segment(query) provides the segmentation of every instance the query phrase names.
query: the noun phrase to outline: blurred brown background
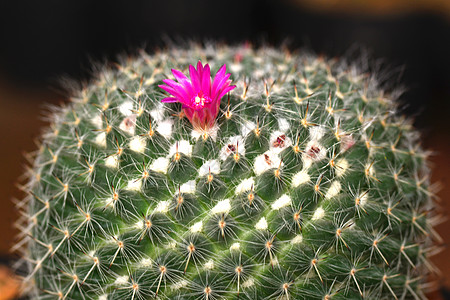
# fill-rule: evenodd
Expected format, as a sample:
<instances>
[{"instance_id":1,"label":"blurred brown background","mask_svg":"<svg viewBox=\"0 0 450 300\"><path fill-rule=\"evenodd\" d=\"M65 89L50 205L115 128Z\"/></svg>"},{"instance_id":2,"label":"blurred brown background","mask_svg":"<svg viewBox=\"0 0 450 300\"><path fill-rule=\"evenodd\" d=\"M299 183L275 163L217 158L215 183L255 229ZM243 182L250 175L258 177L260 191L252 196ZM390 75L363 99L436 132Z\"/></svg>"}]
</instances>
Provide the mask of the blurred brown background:
<instances>
[{"instance_id":1,"label":"blurred brown background","mask_svg":"<svg viewBox=\"0 0 450 300\"><path fill-rule=\"evenodd\" d=\"M5 265L16 259L8 252L14 242L17 231L12 225L17 217L12 199L22 196L16 185L24 169L24 153L33 151L41 128L47 125L43 120L43 110L46 104L56 104L66 101L58 80L62 75L84 80L90 77L90 61L114 60L117 54L126 51L131 52L138 47L145 46L150 50L166 43L168 39L175 41L193 38L200 40L208 38L230 42L249 40L256 44L264 42L275 45L285 42L292 48L304 47L328 56L359 56L367 49L376 69L390 69L393 75L388 79L392 85L400 84L408 87L401 99L405 114L415 118L415 124L423 134L425 147L435 152L431 159L433 164L433 181L441 183L439 210L448 215L450 211L450 124L450 1L446 0L305 0L197 1L170 0L157 2L147 1L130 1L116 2L50 1L0 2L0 37L0 263ZM430 299L445 299L445 287L450 288L450 250L446 248L432 259L440 269L442 273L437 282L441 290L430 294ZM14 299L13 293L16 284L7 280L11 275L0 265L0 299ZM436 227L446 243L450 243L450 221Z\"/></svg>"}]
</instances>

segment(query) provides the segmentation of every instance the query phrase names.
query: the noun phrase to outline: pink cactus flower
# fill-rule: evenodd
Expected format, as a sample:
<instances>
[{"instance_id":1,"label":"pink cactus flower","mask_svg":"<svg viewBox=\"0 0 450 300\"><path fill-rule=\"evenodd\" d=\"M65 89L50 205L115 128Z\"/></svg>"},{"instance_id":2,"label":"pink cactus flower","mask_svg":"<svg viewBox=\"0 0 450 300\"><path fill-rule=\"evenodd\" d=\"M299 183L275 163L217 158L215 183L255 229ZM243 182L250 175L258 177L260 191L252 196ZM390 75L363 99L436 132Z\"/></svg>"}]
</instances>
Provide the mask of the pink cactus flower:
<instances>
[{"instance_id":1,"label":"pink cactus flower","mask_svg":"<svg viewBox=\"0 0 450 300\"><path fill-rule=\"evenodd\" d=\"M181 102L184 113L196 130L208 130L214 126L219 110L221 98L227 93L237 86L231 85L230 73L226 73L226 65L224 64L217 72L213 80L211 80L210 68L207 63L204 67L199 60L196 70L192 65L189 66L190 80L183 73L178 70L172 69L172 73L177 81L169 79L162 80L166 84L158 86L172 95L161 100L167 103L176 102Z\"/></svg>"}]
</instances>

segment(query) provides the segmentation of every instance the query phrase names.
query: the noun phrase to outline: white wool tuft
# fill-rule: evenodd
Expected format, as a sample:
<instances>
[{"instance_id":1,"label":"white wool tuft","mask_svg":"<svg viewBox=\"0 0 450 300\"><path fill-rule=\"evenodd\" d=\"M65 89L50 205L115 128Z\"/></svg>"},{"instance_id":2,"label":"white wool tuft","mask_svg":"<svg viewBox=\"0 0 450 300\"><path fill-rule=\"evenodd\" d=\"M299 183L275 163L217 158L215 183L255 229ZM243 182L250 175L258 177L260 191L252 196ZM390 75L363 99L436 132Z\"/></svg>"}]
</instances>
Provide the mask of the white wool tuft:
<instances>
[{"instance_id":1,"label":"white wool tuft","mask_svg":"<svg viewBox=\"0 0 450 300\"><path fill-rule=\"evenodd\" d=\"M180 186L180 192L184 194L191 194L195 193L196 189L196 184L195 180L191 180L185 183ZM177 192L178 194L178 191Z\"/></svg>"},{"instance_id":2,"label":"white wool tuft","mask_svg":"<svg viewBox=\"0 0 450 300\"><path fill-rule=\"evenodd\" d=\"M128 281L129 277L126 275L122 276L117 277L114 283L116 285L123 285L128 283Z\"/></svg>"},{"instance_id":3,"label":"white wool tuft","mask_svg":"<svg viewBox=\"0 0 450 300\"><path fill-rule=\"evenodd\" d=\"M273 210L278 210L284 207L291 205L292 201L290 197L288 195L284 194L278 199L274 202L273 202L271 206Z\"/></svg>"},{"instance_id":4,"label":"white wool tuft","mask_svg":"<svg viewBox=\"0 0 450 300\"><path fill-rule=\"evenodd\" d=\"M292 185L293 187L297 187L303 184L307 183L311 181L311 179L309 175L306 170L301 170L301 171L294 175L293 179L292 180Z\"/></svg>"},{"instance_id":5,"label":"white wool tuft","mask_svg":"<svg viewBox=\"0 0 450 300\"><path fill-rule=\"evenodd\" d=\"M265 218L266 217L263 217L255 224L255 228L259 230L266 230L268 228L268 224Z\"/></svg>"},{"instance_id":6,"label":"white wool tuft","mask_svg":"<svg viewBox=\"0 0 450 300\"><path fill-rule=\"evenodd\" d=\"M326 128L324 126L320 126L313 126L309 127L309 132L310 140L313 141L318 141L323 137L326 132Z\"/></svg>"},{"instance_id":7,"label":"white wool tuft","mask_svg":"<svg viewBox=\"0 0 450 300\"><path fill-rule=\"evenodd\" d=\"M302 242L303 240L303 239L302 235L297 235L291 240L291 244L298 244Z\"/></svg>"},{"instance_id":8,"label":"white wool tuft","mask_svg":"<svg viewBox=\"0 0 450 300\"><path fill-rule=\"evenodd\" d=\"M239 63L233 63L229 65L231 71L235 73L237 73L241 71L242 69L242 65Z\"/></svg>"},{"instance_id":9,"label":"white wool tuft","mask_svg":"<svg viewBox=\"0 0 450 300\"><path fill-rule=\"evenodd\" d=\"M330 186L325 196L326 199L329 199L334 197L338 195L341 190L341 185L339 181L333 181Z\"/></svg>"},{"instance_id":10,"label":"white wool tuft","mask_svg":"<svg viewBox=\"0 0 450 300\"><path fill-rule=\"evenodd\" d=\"M103 148L107 147L106 146L106 134L105 132L101 132L98 134L97 135L95 139L95 143L99 146Z\"/></svg>"},{"instance_id":11,"label":"white wool tuft","mask_svg":"<svg viewBox=\"0 0 450 300\"><path fill-rule=\"evenodd\" d=\"M230 250L236 251L240 250L240 243L236 242L237 243L234 243L230 246Z\"/></svg>"},{"instance_id":12,"label":"white wool tuft","mask_svg":"<svg viewBox=\"0 0 450 300\"><path fill-rule=\"evenodd\" d=\"M143 267L151 267L153 263L151 259L149 258L143 258L140 263L140 266Z\"/></svg>"},{"instance_id":13,"label":"white wool tuft","mask_svg":"<svg viewBox=\"0 0 450 300\"><path fill-rule=\"evenodd\" d=\"M141 178L136 178L138 179L133 179L129 180L127 185L126 190L133 191L140 191L140 190L142 186L142 182Z\"/></svg>"},{"instance_id":14,"label":"white wool tuft","mask_svg":"<svg viewBox=\"0 0 450 300\"><path fill-rule=\"evenodd\" d=\"M289 122L284 118L280 118L279 120L278 118L278 122L279 130L283 132L287 132L289 130L290 126Z\"/></svg>"},{"instance_id":15,"label":"white wool tuft","mask_svg":"<svg viewBox=\"0 0 450 300\"><path fill-rule=\"evenodd\" d=\"M214 159L215 160L209 160L204 163L199 169L199 176L204 176L208 174L210 172L214 174L219 174L220 172L220 165L219 161Z\"/></svg>"},{"instance_id":16,"label":"white wool tuft","mask_svg":"<svg viewBox=\"0 0 450 300\"><path fill-rule=\"evenodd\" d=\"M117 155L110 155L112 156L108 156L105 161L105 166L109 167L110 168L117 169L119 166L119 156Z\"/></svg>"},{"instance_id":17,"label":"white wool tuft","mask_svg":"<svg viewBox=\"0 0 450 300\"><path fill-rule=\"evenodd\" d=\"M167 158L163 157L160 157L155 160L154 160L150 166L150 169L156 172L158 172L166 174L168 169L169 161Z\"/></svg>"},{"instance_id":18,"label":"white wool tuft","mask_svg":"<svg viewBox=\"0 0 450 300\"><path fill-rule=\"evenodd\" d=\"M207 270L212 270L214 267L214 261L211 259L204 264L204 268Z\"/></svg>"},{"instance_id":19,"label":"white wool tuft","mask_svg":"<svg viewBox=\"0 0 450 300\"><path fill-rule=\"evenodd\" d=\"M230 199L226 199L221 201L220 201L212 208L211 212L214 214L229 213L231 209Z\"/></svg>"},{"instance_id":20,"label":"white wool tuft","mask_svg":"<svg viewBox=\"0 0 450 300\"><path fill-rule=\"evenodd\" d=\"M325 216L325 212L323 208L322 207L318 207L315 211L313 215L312 220L318 220L324 217Z\"/></svg>"},{"instance_id":21,"label":"white wool tuft","mask_svg":"<svg viewBox=\"0 0 450 300\"><path fill-rule=\"evenodd\" d=\"M253 278L249 278L249 279L245 281L242 285L243 288L247 288L251 287L255 285L254 279Z\"/></svg>"},{"instance_id":22,"label":"white wool tuft","mask_svg":"<svg viewBox=\"0 0 450 300\"><path fill-rule=\"evenodd\" d=\"M206 131L204 131L196 129L192 130L191 135L192 138L196 140L197 139L203 137L204 134L206 134L210 137L211 137L214 142L216 141L217 137L218 130L219 128L217 124L216 124L211 128L210 128Z\"/></svg>"},{"instance_id":23,"label":"white wool tuft","mask_svg":"<svg viewBox=\"0 0 450 300\"><path fill-rule=\"evenodd\" d=\"M188 285L189 283L188 281L183 279L183 280L177 282L172 285L171 288L173 290L178 290Z\"/></svg>"},{"instance_id":24,"label":"white wool tuft","mask_svg":"<svg viewBox=\"0 0 450 300\"><path fill-rule=\"evenodd\" d=\"M127 117L128 116L129 116L134 112L132 112L134 108L133 102L129 101L125 101L118 107L121 114Z\"/></svg>"},{"instance_id":25,"label":"white wool tuft","mask_svg":"<svg viewBox=\"0 0 450 300\"><path fill-rule=\"evenodd\" d=\"M138 220L134 225L135 228L140 230L144 229L144 222L143 224L142 220Z\"/></svg>"},{"instance_id":26,"label":"white wool tuft","mask_svg":"<svg viewBox=\"0 0 450 300\"><path fill-rule=\"evenodd\" d=\"M103 124L103 121L102 114L98 114L100 115L97 115L90 120L93 125L98 129L102 128Z\"/></svg>"},{"instance_id":27,"label":"white wool tuft","mask_svg":"<svg viewBox=\"0 0 450 300\"><path fill-rule=\"evenodd\" d=\"M248 121L243 121L243 123L241 127L241 135L245 137L247 134L256 128L256 124L254 122Z\"/></svg>"},{"instance_id":28,"label":"white wool tuft","mask_svg":"<svg viewBox=\"0 0 450 300\"><path fill-rule=\"evenodd\" d=\"M222 148L220 152L220 159L224 161L225 160L227 159L230 154L233 152L229 149L229 145L231 145L238 149L238 151L240 155L244 155L245 153L245 144L243 139L242 136L238 135L237 136L233 136L229 138L227 142Z\"/></svg>"},{"instance_id":29,"label":"white wool tuft","mask_svg":"<svg viewBox=\"0 0 450 300\"><path fill-rule=\"evenodd\" d=\"M292 145L292 141L284 132L280 131L275 131L270 135L269 144L271 153L272 152L276 154L280 153L285 149L291 146ZM278 139L279 139L283 142L282 143L278 143ZM283 137L283 138L280 137L284 136Z\"/></svg>"},{"instance_id":30,"label":"white wool tuft","mask_svg":"<svg viewBox=\"0 0 450 300\"><path fill-rule=\"evenodd\" d=\"M252 189L252 185L254 188L255 182L253 177L242 180L236 187L235 190L235 194L240 194L244 192L249 191Z\"/></svg>"},{"instance_id":31,"label":"white wool tuft","mask_svg":"<svg viewBox=\"0 0 450 300\"><path fill-rule=\"evenodd\" d=\"M119 126L119 127L122 131L126 132L131 135L133 135L135 134L136 122L137 115L136 114L132 114L124 118Z\"/></svg>"},{"instance_id":32,"label":"white wool tuft","mask_svg":"<svg viewBox=\"0 0 450 300\"><path fill-rule=\"evenodd\" d=\"M146 147L146 140L144 137L140 136L134 136L130 141L129 146L131 150L139 153L143 153L145 151Z\"/></svg>"},{"instance_id":33,"label":"white wool tuft","mask_svg":"<svg viewBox=\"0 0 450 300\"><path fill-rule=\"evenodd\" d=\"M164 114L165 108L163 104L162 103L158 103L156 108L150 111L150 115L152 119L152 121L159 123L164 120Z\"/></svg>"},{"instance_id":34,"label":"white wool tuft","mask_svg":"<svg viewBox=\"0 0 450 300\"><path fill-rule=\"evenodd\" d=\"M157 129L156 130L163 136L167 138L169 138L172 136L173 124L173 120L169 119L167 119L158 123Z\"/></svg>"},{"instance_id":35,"label":"white wool tuft","mask_svg":"<svg viewBox=\"0 0 450 300\"><path fill-rule=\"evenodd\" d=\"M179 141L174 143L171 147L169 151L169 157L173 156L176 153L177 149L177 144L178 146L178 152L181 153L186 154L184 155L190 156L192 152L192 145L186 140L181 140Z\"/></svg>"},{"instance_id":36,"label":"white wool tuft","mask_svg":"<svg viewBox=\"0 0 450 300\"><path fill-rule=\"evenodd\" d=\"M305 146L305 151L302 155L302 160L303 158L304 165L309 165L309 166L313 163L311 162L316 162L326 158L327 152L326 148L322 145L316 141L315 140L307 143L306 148Z\"/></svg>"},{"instance_id":37,"label":"white wool tuft","mask_svg":"<svg viewBox=\"0 0 450 300\"><path fill-rule=\"evenodd\" d=\"M336 163L336 173L337 177L340 177L346 173L349 168L349 162L345 159L344 158L339 160Z\"/></svg>"},{"instance_id":38,"label":"white wool tuft","mask_svg":"<svg viewBox=\"0 0 450 300\"><path fill-rule=\"evenodd\" d=\"M167 201L160 201L156 207L155 210L155 212L163 213L167 213L170 207L170 200L165 200Z\"/></svg>"},{"instance_id":39,"label":"white wool tuft","mask_svg":"<svg viewBox=\"0 0 450 300\"><path fill-rule=\"evenodd\" d=\"M196 223L191 226L190 230L192 233L196 233L201 232L203 228L203 224L202 221L200 221Z\"/></svg>"},{"instance_id":40,"label":"white wool tuft","mask_svg":"<svg viewBox=\"0 0 450 300\"><path fill-rule=\"evenodd\" d=\"M255 158L254 166L254 170L256 175L259 175L270 169L278 168L280 165L281 160L280 159L277 153L270 150L269 150L264 153L260 155Z\"/></svg>"},{"instance_id":41,"label":"white wool tuft","mask_svg":"<svg viewBox=\"0 0 450 300\"><path fill-rule=\"evenodd\" d=\"M368 198L368 194L366 191L365 193L361 193L361 195L357 198L361 198L360 199L359 205L362 207L363 207L367 204L369 197Z\"/></svg>"}]
</instances>

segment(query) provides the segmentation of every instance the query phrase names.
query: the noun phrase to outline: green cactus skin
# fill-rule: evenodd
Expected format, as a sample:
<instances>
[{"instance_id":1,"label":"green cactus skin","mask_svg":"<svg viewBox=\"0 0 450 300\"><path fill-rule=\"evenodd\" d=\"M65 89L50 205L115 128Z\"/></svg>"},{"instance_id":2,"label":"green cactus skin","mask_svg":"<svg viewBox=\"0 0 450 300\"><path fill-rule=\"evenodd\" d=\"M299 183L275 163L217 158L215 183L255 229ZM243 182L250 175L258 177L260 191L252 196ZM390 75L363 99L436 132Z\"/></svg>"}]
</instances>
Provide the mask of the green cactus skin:
<instances>
[{"instance_id":1,"label":"green cactus skin","mask_svg":"<svg viewBox=\"0 0 450 300\"><path fill-rule=\"evenodd\" d=\"M375 76L362 74L356 66L303 53L296 54L269 48L206 46L195 45L184 49L169 49L150 55L143 52L138 58L127 58L115 69L101 68L95 81L74 93L70 103L53 111L51 127L43 135L42 144L35 156L26 188L28 195L20 204L22 240L16 248L24 255L28 271L25 280L32 299L322 299L420 299L424 297L423 285L427 282L429 252L433 245L433 203L426 160L428 155L418 144L418 136L409 121L397 115L393 97L380 89ZM225 63L237 88L223 98L216 128L207 133L196 132L182 114L180 103L162 104L159 100L168 95L156 86L169 76L171 67L187 73L187 67L199 60L209 64L214 72Z\"/></svg>"}]
</instances>

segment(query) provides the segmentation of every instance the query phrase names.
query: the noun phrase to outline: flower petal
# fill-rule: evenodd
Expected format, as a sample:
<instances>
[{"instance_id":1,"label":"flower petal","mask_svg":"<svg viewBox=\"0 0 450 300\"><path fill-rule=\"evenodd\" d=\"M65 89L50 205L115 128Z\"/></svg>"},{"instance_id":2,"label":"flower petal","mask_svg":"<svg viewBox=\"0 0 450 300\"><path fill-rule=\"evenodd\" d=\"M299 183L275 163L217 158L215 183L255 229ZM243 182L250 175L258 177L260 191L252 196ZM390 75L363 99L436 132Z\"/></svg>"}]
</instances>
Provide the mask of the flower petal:
<instances>
[{"instance_id":1,"label":"flower petal","mask_svg":"<svg viewBox=\"0 0 450 300\"><path fill-rule=\"evenodd\" d=\"M222 97L230 91L234 89L235 88L237 87L234 85L231 86L229 86L225 88L221 91L220 91L218 95L218 99L222 98Z\"/></svg>"},{"instance_id":2,"label":"flower petal","mask_svg":"<svg viewBox=\"0 0 450 300\"><path fill-rule=\"evenodd\" d=\"M167 98L163 98L161 101L161 102L166 103L173 103L178 101L178 98L172 97L165 97Z\"/></svg>"},{"instance_id":3,"label":"flower petal","mask_svg":"<svg viewBox=\"0 0 450 300\"><path fill-rule=\"evenodd\" d=\"M199 78L201 78L203 73L203 66L200 60L199 60L197 64L197 71L199 75Z\"/></svg>"},{"instance_id":4,"label":"flower petal","mask_svg":"<svg viewBox=\"0 0 450 300\"><path fill-rule=\"evenodd\" d=\"M228 75L227 79L231 74L225 74L226 72L226 64L224 64L217 72L214 79L212 89L213 92L217 86L221 81L222 83L223 78L227 76Z\"/></svg>"},{"instance_id":5,"label":"flower petal","mask_svg":"<svg viewBox=\"0 0 450 300\"><path fill-rule=\"evenodd\" d=\"M179 99L180 102L184 102L189 101L191 97L189 95L182 85L178 83L172 81L170 84L172 85L170 86L160 85L159 87L163 89L169 93L170 94ZM165 80L163 80L163 82L167 81L171 81L167 79Z\"/></svg>"},{"instance_id":6,"label":"flower petal","mask_svg":"<svg viewBox=\"0 0 450 300\"><path fill-rule=\"evenodd\" d=\"M226 86L230 84L228 83L227 85L227 81L231 74L229 73L222 77L218 80L216 81L215 79L211 90L212 95L217 95L220 91L221 88L226 85Z\"/></svg>"},{"instance_id":7,"label":"flower petal","mask_svg":"<svg viewBox=\"0 0 450 300\"><path fill-rule=\"evenodd\" d=\"M175 69L171 69L172 72L174 76L178 82L183 83L184 81L188 81L188 78L180 71Z\"/></svg>"},{"instance_id":8,"label":"flower petal","mask_svg":"<svg viewBox=\"0 0 450 300\"><path fill-rule=\"evenodd\" d=\"M159 85L157 86L164 90L170 94L176 93L176 90L173 88L169 86L165 85Z\"/></svg>"},{"instance_id":9,"label":"flower petal","mask_svg":"<svg viewBox=\"0 0 450 300\"><path fill-rule=\"evenodd\" d=\"M217 72L215 76L216 77L221 77L225 74L226 70L226 64L224 64Z\"/></svg>"},{"instance_id":10,"label":"flower petal","mask_svg":"<svg viewBox=\"0 0 450 300\"><path fill-rule=\"evenodd\" d=\"M173 74L177 80L190 95L191 96L192 96L196 94L195 90L192 85L192 84L186 76L180 71L175 69L171 69Z\"/></svg>"},{"instance_id":11,"label":"flower petal","mask_svg":"<svg viewBox=\"0 0 450 300\"><path fill-rule=\"evenodd\" d=\"M210 69L209 64L206 64L202 75L202 92L207 95L210 96L211 94L211 84Z\"/></svg>"},{"instance_id":12,"label":"flower petal","mask_svg":"<svg viewBox=\"0 0 450 300\"><path fill-rule=\"evenodd\" d=\"M189 67L189 71L192 84L195 91L196 92L200 91L201 87L201 81L197 71L194 67L195 66L190 65Z\"/></svg>"},{"instance_id":13,"label":"flower petal","mask_svg":"<svg viewBox=\"0 0 450 300\"><path fill-rule=\"evenodd\" d=\"M180 84L173 80L169 79L165 79L161 80L167 85L173 88L177 88L181 85Z\"/></svg>"}]
</instances>

